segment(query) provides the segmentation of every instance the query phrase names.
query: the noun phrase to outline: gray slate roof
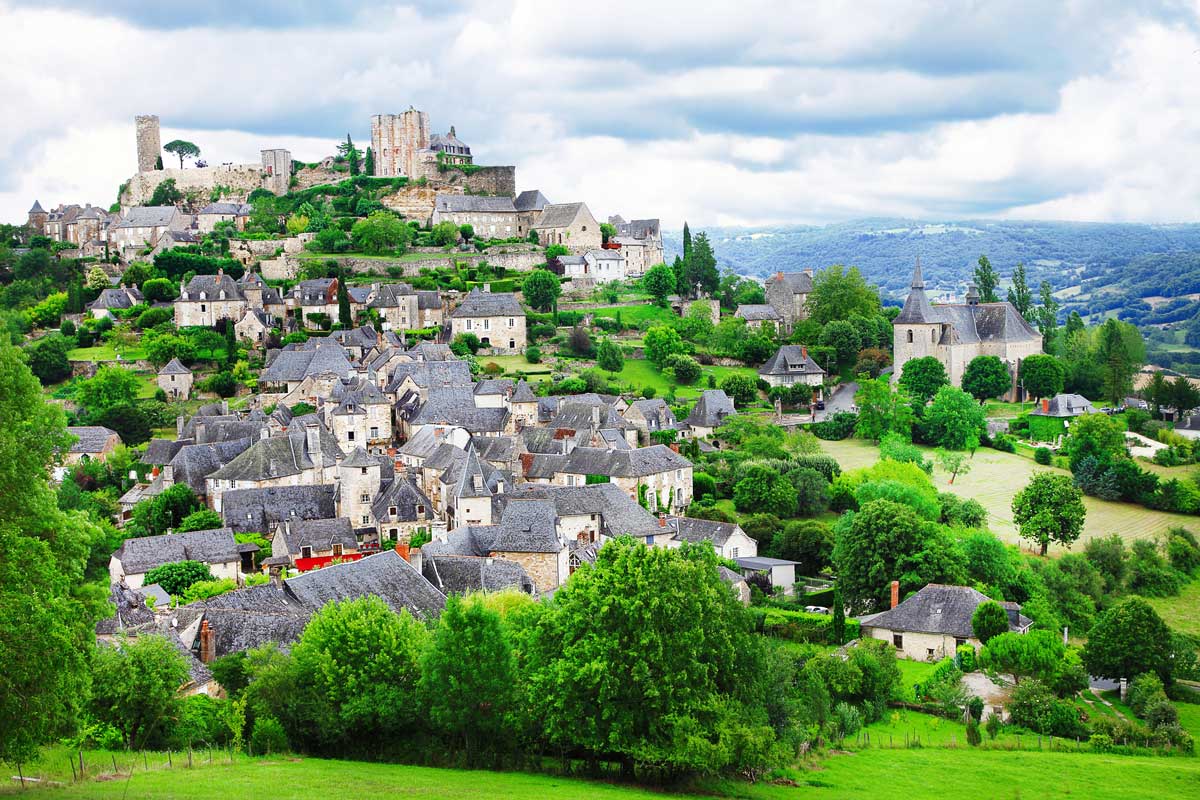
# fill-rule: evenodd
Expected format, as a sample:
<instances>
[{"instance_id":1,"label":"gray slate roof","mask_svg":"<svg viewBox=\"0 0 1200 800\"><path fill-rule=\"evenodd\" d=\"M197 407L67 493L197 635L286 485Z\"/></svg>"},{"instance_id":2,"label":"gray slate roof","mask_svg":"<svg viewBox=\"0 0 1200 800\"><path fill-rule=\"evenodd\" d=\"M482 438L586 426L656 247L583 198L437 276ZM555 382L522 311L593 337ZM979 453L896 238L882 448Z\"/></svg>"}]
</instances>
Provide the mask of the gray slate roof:
<instances>
[{"instance_id":1,"label":"gray slate roof","mask_svg":"<svg viewBox=\"0 0 1200 800\"><path fill-rule=\"evenodd\" d=\"M991 599L971 587L929 584L893 608L883 612L865 617L861 621L864 627L876 628L897 631L952 635L963 638L973 637L972 616L979 605ZM1019 613L1019 605L1006 603L1002 604L1009 613L1010 631L1023 631L1033 622Z\"/></svg>"},{"instance_id":2,"label":"gray slate roof","mask_svg":"<svg viewBox=\"0 0 1200 800\"><path fill-rule=\"evenodd\" d=\"M543 210L549 203L548 199L538 190L525 190L520 193L513 202L514 207L521 212Z\"/></svg>"},{"instance_id":3,"label":"gray slate roof","mask_svg":"<svg viewBox=\"0 0 1200 800\"><path fill-rule=\"evenodd\" d=\"M181 295L181 300L185 302L200 302L202 293L205 300L210 301L220 298L222 290L226 300L245 300L241 286L229 275L223 273L218 275L195 275L185 288L186 298Z\"/></svg>"},{"instance_id":4,"label":"gray slate roof","mask_svg":"<svg viewBox=\"0 0 1200 800\"><path fill-rule=\"evenodd\" d=\"M165 564L188 560L198 561L209 564L240 562L240 557L232 529L226 528L127 539L113 555L121 562L126 574L140 574Z\"/></svg>"},{"instance_id":5,"label":"gray slate roof","mask_svg":"<svg viewBox=\"0 0 1200 800\"><path fill-rule=\"evenodd\" d=\"M783 345L776 352L758 371L759 375L784 375L825 374L825 370L820 367L807 353L807 349L800 345Z\"/></svg>"},{"instance_id":6,"label":"gray slate roof","mask_svg":"<svg viewBox=\"0 0 1200 800\"><path fill-rule=\"evenodd\" d=\"M259 376L259 381L263 383L281 383L301 381L310 376L324 375L349 376L354 370L341 345L331 341L309 350L281 350Z\"/></svg>"},{"instance_id":7,"label":"gray slate roof","mask_svg":"<svg viewBox=\"0 0 1200 800\"><path fill-rule=\"evenodd\" d=\"M784 273L780 272L767 278L766 282L767 286L782 281L789 289L794 294L806 294L812 292L812 276L805 272Z\"/></svg>"},{"instance_id":8,"label":"gray slate roof","mask_svg":"<svg viewBox=\"0 0 1200 800\"><path fill-rule=\"evenodd\" d=\"M467 295L462 304L449 315L453 318L501 317L503 316L524 317L524 311L513 293L499 293L483 292L476 288Z\"/></svg>"},{"instance_id":9,"label":"gray slate roof","mask_svg":"<svg viewBox=\"0 0 1200 800\"><path fill-rule=\"evenodd\" d=\"M421 572L428 581L445 594L462 594L475 591L497 591L511 587L527 593L532 592L534 588L532 580L520 564L506 559L470 556L425 554Z\"/></svg>"},{"instance_id":10,"label":"gray slate roof","mask_svg":"<svg viewBox=\"0 0 1200 800\"><path fill-rule=\"evenodd\" d=\"M342 459L344 455L333 436L322 425L319 435L319 453L309 453L306 433L302 430L258 440L244 452L209 476L215 480L261 481L299 474L307 469L332 466Z\"/></svg>"},{"instance_id":11,"label":"gray slate roof","mask_svg":"<svg viewBox=\"0 0 1200 800\"><path fill-rule=\"evenodd\" d=\"M545 205L541 217L533 227L535 229L557 228L570 226L577 216L586 206L581 202Z\"/></svg>"},{"instance_id":12,"label":"gray slate roof","mask_svg":"<svg viewBox=\"0 0 1200 800\"><path fill-rule=\"evenodd\" d=\"M191 375L192 371L180 362L178 358L173 358L157 373L160 375L184 374Z\"/></svg>"},{"instance_id":13,"label":"gray slate roof","mask_svg":"<svg viewBox=\"0 0 1200 800\"><path fill-rule=\"evenodd\" d=\"M150 227L166 227L179 212L175 206L137 206L129 209L126 215L116 227L121 228Z\"/></svg>"},{"instance_id":14,"label":"gray slate roof","mask_svg":"<svg viewBox=\"0 0 1200 800\"><path fill-rule=\"evenodd\" d=\"M254 440L248 438L229 441L190 445L184 445L172 459L170 464L174 470L174 483L186 483L196 494L203 495L207 494L206 478L246 450Z\"/></svg>"},{"instance_id":15,"label":"gray slate roof","mask_svg":"<svg viewBox=\"0 0 1200 800\"><path fill-rule=\"evenodd\" d=\"M675 531L674 540L695 543L707 541L719 547L723 547L730 536L740 531L740 527L734 523L727 523L687 517L669 517L668 526L673 527Z\"/></svg>"},{"instance_id":16,"label":"gray slate roof","mask_svg":"<svg viewBox=\"0 0 1200 800\"><path fill-rule=\"evenodd\" d=\"M100 453L111 436L117 435L114 430L101 426L73 426L67 428L67 432L78 439L70 446L70 452L87 454Z\"/></svg>"},{"instance_id":17,"label":"gray slate roof","mask_svg":"<svg viewBox=\"0 0 1200 800\"><path fill-rule=\"evenodd\" d=\"M289 519L300 520L329 518L336 515L335 485L315 485L311 486L275 487L230 490L222 493L222 516L224 523L238 533L256 532L266 534L276 524Z\"/></svg>"},{"instance_id":18,"label":"gray slate roof","mask_svg":"<svg viewBox=\"0 0 1200 800\"><path fill-rule=\"evenodd\" d=\"M774 307L768 304L743 304L738 306L735 312L735 316L751 321L776 321L782 319Z\"/></svg>"},{"instance_id":19,"label":"gray slate roof","mask_svg":"<svg viewBox=\"0 0 1200 800\"><path fill-rule=\"evenodd\" d=\"M737 414L732 401L723 390L715 389L703 391L685 421L689 426L712 428L717 428L727 416Z\"/></svg>"},{"instance_id":20,"label":"gray slate roof","mask_svg":"<svg viewBox=\"0 0 1200 800\"><path fill-rule=\"evenodd\" d=\"M508 197L477 195L453 194L437 194L435 200L435 209L440 212L455 213L508 213L515 214L517 210L512 199Z\"/></svg>"},{"instance_id":21,"label":"gray slate roof","mask_svg":"<svg viewBox=\"0 0 1200 800\"><path fill-rule=\"evenodd\" d=\"M649 447L626 450L610 450L588 447L577 447L567 455L561 471L565 473L589 475L605 475L611 477L644 477L693 466L691 462L665 445L658 444Z\"/></svg>"},{"instance_id":22,"label":"gray slate roof","mask_svg":"<svg viewBox=\"0 0 1200 800\"><path fill-rule=\"evenodd\" d=\"M336 543L349 550L357 549L357 541L349 519L344 517L333 517L320 519L285 521L276 536L282 535L288 552L293 556L300 554L303 547L309 547L316 552L330 551Z\"/></svg>"},{"instance_id":23,"label":"gray slate roof","mask_svg":"<svg viewBox=\"0 0 1200 800\"><path fill-rule=\"evenodd\" d=\"M1083 414L1092 414L1097 413L1095 408L1088 399L1078 394L1063 393L1047 399L1045 403L1047 410L1043 411L1043 406L1040 402L1030 414L1034 415L1063 418L1069 418L1079 416Z\"/></svg>"}]
</instances>

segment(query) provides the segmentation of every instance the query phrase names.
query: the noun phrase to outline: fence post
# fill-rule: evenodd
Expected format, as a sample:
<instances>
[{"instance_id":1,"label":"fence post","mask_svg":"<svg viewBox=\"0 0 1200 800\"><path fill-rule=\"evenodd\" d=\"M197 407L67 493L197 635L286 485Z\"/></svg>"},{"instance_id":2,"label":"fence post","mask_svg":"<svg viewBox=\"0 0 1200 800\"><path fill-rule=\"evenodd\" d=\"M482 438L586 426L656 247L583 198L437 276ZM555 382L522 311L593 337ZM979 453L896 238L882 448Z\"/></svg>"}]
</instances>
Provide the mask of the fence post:
<instances>
[{"instance_id":1,"label":"fence post","mask_svg":"<svg viewBox=\"0 0 1200 800\"><path fill-rule=\"evenodd\" d=\"M69 757L68 762L72 772L72 783L74 783L77 779L76 769L74 761L74 757Z\"/></svg>"},{"instance_id":2,"label":"fence post","mask_svg":"<svg viewBox=\"0 0 1200 800\"><path fill-rule=\"evenodd\" d=\"M85 764L82 749L79 749L79 772L81 780L86 773L85 770Z\"/></svg>"},{"instance_id":3,"label":"fence post","mask_svg":"<svg viewBox=\"0 0 1200 800\"><path fill-rule=\"evenodd\" d=\"M193 766L193 753L191 744L189 742L188 749L188 767L190 770Z\"/></svg>"},{"instance_id":4,"label":"fence post","mask_svg":"<svg viewBox=\"0 0 1200 800\"><path fill-rule=\"evenodd\" d=\"M168 758L168 764L169 768L173 768L172 755L171 751L169 748L167 752Z\"/></svg>"},{"instance_id":5,"label":"fence post","mask_svg":"<svg viewBox=\"0 0 1200 800\"><path fill-rule=\"evenodd\" d=\"M119 775L119 769L116 762L115 753L111 754L114 773Z\"/></svg>"}]
</instances>

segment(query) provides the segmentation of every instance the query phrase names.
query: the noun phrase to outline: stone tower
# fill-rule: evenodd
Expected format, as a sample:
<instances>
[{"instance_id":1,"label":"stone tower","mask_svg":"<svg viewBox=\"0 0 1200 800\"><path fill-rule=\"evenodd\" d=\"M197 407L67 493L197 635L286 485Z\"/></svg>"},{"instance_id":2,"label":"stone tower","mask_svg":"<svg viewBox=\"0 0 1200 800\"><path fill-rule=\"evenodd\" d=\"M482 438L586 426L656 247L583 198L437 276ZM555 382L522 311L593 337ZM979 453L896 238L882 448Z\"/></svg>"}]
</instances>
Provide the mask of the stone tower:
<instances>
[{"instance_id":1,"label":"stone tower","mask_svg":"<svg viewBox=\"0 0 1200 800\"><path fill-rule=\"evenodd\" d=\"M31 235L45 235L46 224L49 214L47 213L36 199L28 214L27 226Z\"/></svg>"},{"instance_id":2,"label":"stone tower","mask_svg":"<svg viewBox=\"0 0 1200 800\"><path fill-rule=\"evenodd\" d=\"M915 266L909 295L901 312L893 321L895 375L897 379L902 374L903 366L909 360L938 354L942 330L942 318L933 308L926 295L919 256Z\"/></svg>"},{"instance_id":3,"label":"stone tower","mask_svg":"<svg viewBox=\"0 0 1200 800\"><path fill-rule=\"evenodd\" d=\"M375 175L381 177L405 176L412 177L417 173L417 153L421 150L428 149L430 145L430 134L428 114L411 107L407 111L397 114L373 115L372 120L372 145L375 161Z\"/></svg>"},{"instance_id":4,"label":"stone tower","mask_svg":"<svg viewBox=\"0 0 1200 800\"><path fill-rule=\"evenodd\" d=\"M356 530L375 526L375 522L372 510L372 503L381 489L382 468L378 459L369 455L362 447L358 447L338 466L339 480L339 515L350 519L352 525Z\"/></svg>"},{"instance_id":5,"label":"stone tower","mask_svg":"<svg viewBox=\"0 0 1200 800\"><path fill-rule=\"evenodd\" d=\"M157 167L157 163L162 151L160 134L159 119L157 115L139 115L135 117L138 167L139 172L154 171Z\"/></svg>"},{"instance_id":6,"label":"stone tower","mask_svg":"<svg viewBox=\"0 0 1200 800\"><path fill-rule=\"evenodd\" d=\"M261 155L263 174L263 187L277 195L287 194L292 174L292 159L289 150L277 148L262 150Z\"/></svg>"}]
</instances>

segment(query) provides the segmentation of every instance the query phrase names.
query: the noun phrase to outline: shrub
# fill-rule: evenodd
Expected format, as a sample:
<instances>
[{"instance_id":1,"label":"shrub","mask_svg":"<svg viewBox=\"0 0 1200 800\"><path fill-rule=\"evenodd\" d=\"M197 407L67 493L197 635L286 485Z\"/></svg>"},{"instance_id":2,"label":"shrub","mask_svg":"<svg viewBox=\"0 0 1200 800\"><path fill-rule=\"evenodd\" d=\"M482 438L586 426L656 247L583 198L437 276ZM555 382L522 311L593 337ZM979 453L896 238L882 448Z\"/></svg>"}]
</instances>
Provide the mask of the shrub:
<instances>
[{"instance_id":1,"label":"shrub","mask_svg":"<svg viewBox=\"0 0 1200 800\"><path fill-rule=\"evenodd\" d=\"M1034 458L1035 462L1041 465L1049 466L1052 462L1052 453L1049 448L1043 447L1037 447L1034 453Z\"/></svg>"},{"instance_id":2,"label":"shrub","mask_svg":"<svg viewBox=\"0 0 1200 800\"><path fill-rule=\"evenodd\" d=\"M273 717L263 716L255 720L250 739L250 746L253 754L262 754L285 753L290 750L286 734L283 727L279 721Z\"/></svg>"},{"instance_id":3,"label":"shrub","mask_svg":"<svg viewBox=\"0 0 1200 800\"><path fill-rule=\"evenodd\" d=\"M1137 676L1129 683L1127 697L1128 704L1133 713L1140 718L1145 718L1148 707L1159 699L1166 699L1163 682L1155 673L1144 673Z\"/></svg>"},{"instance_id":4,"label":"shrub","mask_svg":"<svg viewBox=\"0 0 1200 800\"><path fill-rule=\"evenodd\" d=\"M695 383L699 379L701 372L700 364L693 357L682 354L674 354L667 357L663 363L663 367L673 369L678 383L688 385Z\"/></svg>"},{"instance_id":5,"label":"shrub","mask_svg":"<svg viewBox=\"0 0 1200 800\"><path fill-rule=\"evenodd\" d=\"M1200 567L1200 547L1194 534L1184 528L1172 528L1167 535L1167 553L1170 566L1176 570L1187 575L1194 575Z\"/></svg>"},{"instance_id":6,"label":"shrub","mask_svg":"<svg viewBox=\"0 0 1200 800\"><path fill-rule=\"evenodd\" d=\"M641 394L643 398L647 399L651 399L655 397L657 392L656 387L648 385L642 388Z\"/></svg>"},{"instance_id":7,"label":"shrub","mask_svg":"<svg viewBox=\"0 0 1200 800\"><path fill-rule=\"evenodd\" d=\"M819 644L833 644L833 615L812 613L775 608L752 607L748 610L755 621L756 629L767 635L792 641ZM848 641L859 637L859 624L857 620L846 619L845 624L845 636Z\"/></svg>"},{"instance_id":8,"label":"shrub","mask_svg":"<svg viewBox=\"0 0 1200 800\"><path fill-rule=\"evenodd\" d=\"M208 391L213 392L224 398L232 397L236 394L238 385L236 380L230 372L220 372L207 379L204 383L204 388Z\"/></svg>"},{"instance_id":9,"label":"shrub","mask_svg":"<svg viewBox=\"0 0 1200 800\"><path fill-rule=\"evenodd\" d=\"M857 424L857 415L849 412L837 412L825 421L809 426L812 433L821 439L834 441L843 440L852 435Z\"/></svg>"},{"instance_id":10,"label":"shrub","mask_svg":"<svg viewBox=\"0 0 1200 800\"><path fill-rule=\"evenodd\" d=\"M497 362L487 362L483 367L483 373L490 375L497 375L503 373L503 369Z\"/></svg>"},{"instance_id":11,"label":"shrub","mask_svg":"<svg viewBox=\"0 0 1200 800\"><path fill-rule=\"evenodd\" d=\"M992 448L1000 452L1015 453L1016 448L1015 443L1012 437L1002 434L998 434L992 441Z\"/></svg>"},{"instance_id":12,"label":"shrub","mask_svg":"<svg viewBox=\"0 0 1200 800\"><path fill-rule=\"evenodd\" d=\"M540 348L534 346L530 346L526 348L525 355L527 362L531 364L536 364L541 362L541 354Z\"/></svg>"},{"instance_id":13,"label":"shrub","mask_svg":"<svg viewBox=\"0 0 1200 800\"><path fill-rule=\"evenodd\" d=\"M973 747L979 746L982 742L982 738L978 722L973 718L967 723L966 730L966 737L969 745Z\"/></svg>"},{"instance_id":14,"label":"shrub","mask_svg":"<svg viewBox=\"0 0 1200 800\"><path fill-rule=\"evenodd\" d=\"M1008 708L1013 722L1039 733L1072 738L1085 735L1087 731L1080 719L1080 712L1071 702L1057 698L1049 688L1036 679L1028 679L1017 685L1012 693Z\"/></svg>"}]
</instances>

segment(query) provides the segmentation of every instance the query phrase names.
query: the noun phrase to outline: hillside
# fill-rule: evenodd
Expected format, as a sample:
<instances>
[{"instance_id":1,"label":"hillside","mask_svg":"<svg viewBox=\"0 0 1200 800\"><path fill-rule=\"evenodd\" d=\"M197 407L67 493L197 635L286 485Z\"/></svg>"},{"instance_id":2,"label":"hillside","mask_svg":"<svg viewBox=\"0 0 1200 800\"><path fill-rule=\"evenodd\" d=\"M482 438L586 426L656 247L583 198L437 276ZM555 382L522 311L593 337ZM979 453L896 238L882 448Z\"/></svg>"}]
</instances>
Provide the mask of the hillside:
<instances>
[{"instance_id":1,"label":"hillside","mask_svg":"<svg viewBox=\"0 0 1200 800\"><path fill-rule=\"evenodd\" d=\"M1017 262L1025 262L1032 286L1046 278L1056 290L1064 290L1064 308L1077 308L1084 313L1119 308L1134 297L1175 296L1200 291L1200 224L1160 225L1006 221L963 221L944 223L892 218L876 218L823 226L787 226L756 228L706 228L720 263L746 275L762 277L779 270L790 271L839 263L858 266L866 276L895 298L907 287L913 263L920 255L926 280L933 287L952 291L966 280L980 254L986 253L1006 280ZM681 231L669 231L664 234L666 249L672 256L681 250ZM1071 289L1083 283L1085 293Z\"/></svg>"}]
</instances>

